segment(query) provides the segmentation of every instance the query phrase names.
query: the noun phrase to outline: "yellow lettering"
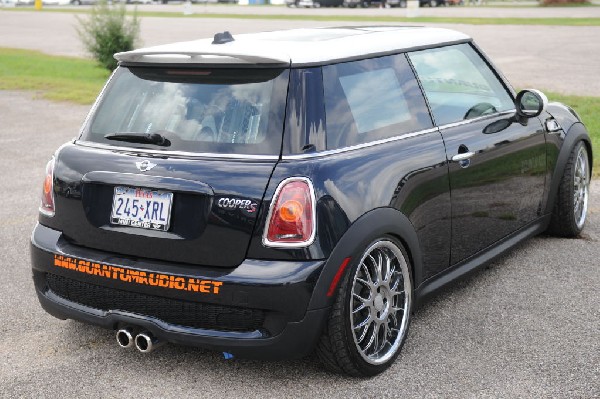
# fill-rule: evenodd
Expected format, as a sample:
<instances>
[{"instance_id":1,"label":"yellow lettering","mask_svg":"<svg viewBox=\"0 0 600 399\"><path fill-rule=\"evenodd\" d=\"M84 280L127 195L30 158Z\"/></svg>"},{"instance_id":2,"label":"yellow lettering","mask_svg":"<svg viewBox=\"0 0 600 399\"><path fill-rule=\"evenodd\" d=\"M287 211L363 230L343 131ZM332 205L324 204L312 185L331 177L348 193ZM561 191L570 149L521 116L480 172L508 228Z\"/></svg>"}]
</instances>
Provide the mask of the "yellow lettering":
<instances>
[{"instance_id":1,"label":"yellow lettering","mask_svg":"<svg viewBox=\"0 0 600 399\"><path fill-rule=\"evenodd\" d=\"M161 287L168 288L169 286L169 276L165 275L158 275L159 281L159 286Z\"/></svg>"},{"instance_id":2,"label":"yellow lettering","mask_svg":"<svg viewBox=\"0 0 600 399\"><path fill-rule=\"evenodd\" d=\"M146 272L139 272L138 283L139 284L143 284L147 285L148 284L148 280L146 276Z\"/></svg>"},{"instance_id":3,"label":"yellow lettering","mask_svg":"<svg viewBox=\"0 0 600 399\"><path fill-rule=\"evenodd\" d=\"M99 265L101 269L99 275L106 278L110 278L111 274L111 271L110 266L104 265Z\"/></svg>"},{"instance_id":4,"label":"yellow lettering","mask_svg":"<svg viewBox=\"0 0 600 399\"><path fill-rule=\"evenodd\" d=\"M148 277L148 281L149 285L153 286L157 286L159 283L159 281L155 274L150 274Z\"/></svg>"},{"instance_id":5,"label":"yellow lettering","mask_svg":"<svg viewBox=\"0 0 600 399\"><path fill-rule=\"evenodd\" d=\"M200 283L200 292L205 293L210 293L211 283L213 282L206 280L202 280Z\"/></svg>"},{"instance_id":6,"label":"yellow lettering","mask_svg":"<svg viewBox=\"0 0 600 399\"><path fill-rule=\"evenodd\" d=\"M219 293L219 289L222 285L224 283L220 282L214 281L212 282L213 286L213 292L214 294L218 294Z\"/></svg>"},{"instance_id":7,"label":"yellow lettering","mask_svg":"<svg viewBox=\"0 0 600 399\"><path fill-rule=\"evenodd\" d=\"M198 292L200 287L198 280L190 278L188 280L187 286L187 290L190 291Z\"/></svg>"},{"instance_id":8,"label":"yellow lettering","mask_svg":"<svg viewBox=\"0 0 600 399\"><path fill-rule=\"evenodd\" d=\"M213 281L151 273L98 263L88 261L54 254L53 266L77 271L83 273L106 278L130 283L131 282L144 285L157 286L165 288L190 291L195 292L219 294L220 288L224 284L221 282Z\"/></svg>"},{"instance_id":9,"label":"yellow lettering","mask_svg":"<svg viewBox=\"0 0 600 399\"><path fill-rule=\"evenodd\" d=\"M119 273L119 279L122 281L127 282L131 282L131 276L126 272L129 270L123 270L123 272L121 273Z\"/></svg>"},{"instance_id":10,"label":"yellow lettering","mask_svg":"<svg viewBox=\"0 0 600 399\"><path fill-rule=\"evenodd\" d=\"M182 277L178 277L170 276L170 281L169 288L182 290L183 289L185 288L185 283L184 285L185 279Z\"/></svg>"},{"instance_id":11,"label":"yellow lettering","mask_svg":"<svg viewBox=\"0 0 600 399\"><path fill-rule=\"evenodd\" d=\"M124 272L124 270L123 268L115 267L111 267L112 275L112 279L118 280L117 279L119 278L119 274L120 274Z\"/></svg>"},{"instance_id":12,"label":"yellow lettering","mask_svg":"<svg viewBox=\"0 0 600 399\"><path fill-rule=\"evenodd\" d=\"M91 264L89 261L79 260L78 263L78 271L89 274L93 274L93 269L91 268Z\"/></svg>"}]
</instances>

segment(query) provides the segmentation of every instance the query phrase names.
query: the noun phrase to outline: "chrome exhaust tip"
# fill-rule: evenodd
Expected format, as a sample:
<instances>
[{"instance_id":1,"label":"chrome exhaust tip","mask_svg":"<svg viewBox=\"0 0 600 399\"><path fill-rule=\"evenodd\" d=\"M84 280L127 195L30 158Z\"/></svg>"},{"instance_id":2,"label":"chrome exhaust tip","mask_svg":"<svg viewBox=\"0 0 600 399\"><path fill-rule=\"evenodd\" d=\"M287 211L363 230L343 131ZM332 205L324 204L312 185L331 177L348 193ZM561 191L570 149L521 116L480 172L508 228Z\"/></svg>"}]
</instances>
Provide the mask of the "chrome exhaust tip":
<instances>
[{"instance_id":1,"label":"chrome exhaust tip","mask_svg":"<svg viewBox=\"0 0 600 399\"><path fill-rule=\"evenodd\" d=\"M138 350L143 353L149 353L156 349L164 344L164 342L160 341L149 332L140 332L135 338L135 345Z\"/></svg>"},{"instance_id":2,"label":"chrome exhaust tip","mask_svg":"<svg viewBox=\"0 0 600 399\"><path fill-rule=\"evenodd\" d=\"M122 328L117 331L116 335L116 339L119 346L123 348L129 348L133 346L134 342L134 341L131 328Z\"/></svg>"}]
</instances>

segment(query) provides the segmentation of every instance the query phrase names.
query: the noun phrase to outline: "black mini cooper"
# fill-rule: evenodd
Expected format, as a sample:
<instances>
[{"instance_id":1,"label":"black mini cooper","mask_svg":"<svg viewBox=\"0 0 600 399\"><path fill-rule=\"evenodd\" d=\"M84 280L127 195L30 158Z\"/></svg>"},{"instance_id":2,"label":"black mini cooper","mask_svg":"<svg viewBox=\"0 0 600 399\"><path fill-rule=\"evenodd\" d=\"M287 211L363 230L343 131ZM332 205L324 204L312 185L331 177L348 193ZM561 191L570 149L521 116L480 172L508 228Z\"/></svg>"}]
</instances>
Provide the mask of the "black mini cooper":
<instances>
[{"instance_id":1,"label":"black mini cooper","mask_svg":"<svg viewBox=\"0 0 600 399\"><path fill-rule=\"evenodd\" d=\"M165 342L202 346L236 356L270 359L300 357L315 350L327 368L355 376L374 375L388 368L398 355L408 333L412 309L430 293L472 271L525 238L547 231L560 236L577 236L583 228L586 217L592 161L590 138L577 113L565 105L547 102L545 95L535 90L516 92L469 37L450 30L414 27L357 27L295 30L234 36L224 32L211 39L155 47L117 54L119 65L94 105L76 139L63 145L47 165L38 224L33 231L31 251L35 287L44 310L61 319L74 319L116 330L118 345L148 352Z\"/></svg>"}]
</instances>

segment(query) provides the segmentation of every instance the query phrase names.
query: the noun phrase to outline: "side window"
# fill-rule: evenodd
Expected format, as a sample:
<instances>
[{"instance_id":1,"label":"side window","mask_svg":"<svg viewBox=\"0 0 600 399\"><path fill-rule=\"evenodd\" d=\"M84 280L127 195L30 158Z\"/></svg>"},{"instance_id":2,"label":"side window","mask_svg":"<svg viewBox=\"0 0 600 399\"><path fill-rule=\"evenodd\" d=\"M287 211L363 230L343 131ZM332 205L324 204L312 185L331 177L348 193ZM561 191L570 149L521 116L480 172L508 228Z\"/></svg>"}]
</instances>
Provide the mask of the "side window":
<instances>
[{"instance_id":1,"label":"side window","mask_svg":"<svg viewBox=\"0 0 600 399\"><path fill-rule=\"evenodd\" d=\"M328 149L335 149L392 137L402 134L427 129L433 126L423 97L413 73L404 54L332 65L323 67L323 78L326 116L326 136Z\"/></svg>"},{"instance_id":2,"label":"side window","mask_svg":"<svg viewBox=\"0 0 600 399\"><path fill-rule=\"evenodd\" d=\"M434 117L437 126L513 109L515 105L510 95L500 81L481 57L469 44L461 44L435 49L431 49L414 52L408 54L422 84Z\"/></svg>"}]
</instances>

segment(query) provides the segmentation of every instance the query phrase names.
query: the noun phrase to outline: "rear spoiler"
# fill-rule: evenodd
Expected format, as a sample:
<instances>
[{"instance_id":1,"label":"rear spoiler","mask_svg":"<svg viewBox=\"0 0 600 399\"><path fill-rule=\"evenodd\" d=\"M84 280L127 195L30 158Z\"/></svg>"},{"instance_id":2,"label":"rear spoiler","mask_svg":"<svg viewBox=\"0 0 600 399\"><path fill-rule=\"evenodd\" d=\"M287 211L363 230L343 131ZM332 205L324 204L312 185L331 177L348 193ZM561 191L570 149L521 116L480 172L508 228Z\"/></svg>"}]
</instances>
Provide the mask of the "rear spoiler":
<instances>
[{"instance_id":1,"label":"rear spoiler","mask_svg":"<svg viewBox=\"0 0 600 399\"><path fill-rule=\"evenodd\" d=\"M181 50L173 49L172 45L170 50L164 46L154 48L144 49L118 53L114 55L115 59L121 62L141 63L196 64L280 64L290 65L291 59L288 55L271 51L260 51L248 52L240 51L242 46L230 46L238 48L226 48L222 45L204 45L197 49L187 50Z\"/></svg>"}]
</instances>

